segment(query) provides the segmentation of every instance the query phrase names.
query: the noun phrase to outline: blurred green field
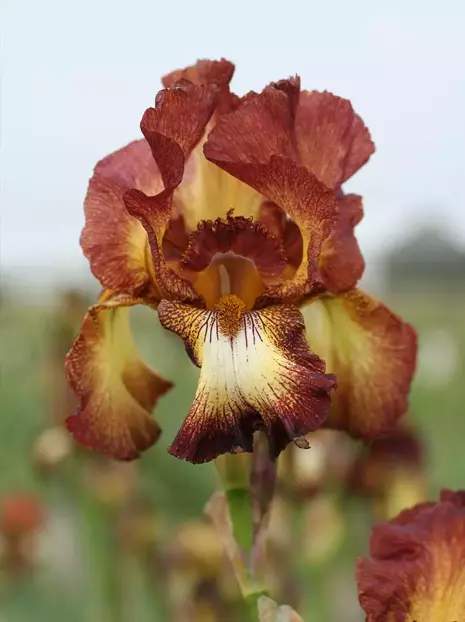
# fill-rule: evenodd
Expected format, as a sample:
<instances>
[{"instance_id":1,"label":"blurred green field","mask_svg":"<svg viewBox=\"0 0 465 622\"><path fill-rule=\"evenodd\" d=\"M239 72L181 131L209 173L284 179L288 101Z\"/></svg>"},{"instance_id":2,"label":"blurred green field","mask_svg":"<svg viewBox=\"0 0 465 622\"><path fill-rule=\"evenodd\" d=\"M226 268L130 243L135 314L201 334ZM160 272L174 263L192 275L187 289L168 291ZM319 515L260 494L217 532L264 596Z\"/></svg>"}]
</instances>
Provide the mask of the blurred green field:
<instances>
[{"instance_id":1,"label":"blurred green field","mask_svg":"<svg viewBox=\"0 0 465 622\"><path fill-rule=\"evenodd\" d=\"M31 577L0 585L0 622L111 622L168 620L156 594L156 580L149 587L137 560L129 558L125 562L124 602L116 613L114 607L108 611L108 593L121 597L113 585L109 587L106 574L114 562L111 556L112 543L101 514L82 497L73 482L73 463L61 475L45 476L37 472L32 461L32 448L37 437L51 423L50 402L44 390L42 371L49 353L54 317L50 309L16 305L3 300L0 312L1 369L0 468L0 496L17 491L32 491L42 496L48 505L62 512L74 526L77 536L69 556L65 544L62 555L77 558L76 567L69 572L48 572L45 567ZM465 480L465 459L463 451L465 436L465 297L442 299L402 296L389 301L391 305L417 328L420 339L422 363L412 391L409 417L418 427L425 441L431 497L436 497L440 487L463 488ZM162 399L157 410L157 417L164 429L161 441L141 458L140 465L140 485L147 500L170 526L201 515L204 506L215 487L215 471L212 465L194 466L171 457L165 451L189 408L195 391L198 372L186 357L180 340L160 328L155 313L138 308L133 314L136 338L143 357L158 370L176 383L177 387ZM344 552L345 567L353 565L356 554L365 552L348 547ZM304 619L326 622L324 617L317 618L315 607ZM168 531L163 527L160 532L163 538Z\"/></svg>"}]
</instances>

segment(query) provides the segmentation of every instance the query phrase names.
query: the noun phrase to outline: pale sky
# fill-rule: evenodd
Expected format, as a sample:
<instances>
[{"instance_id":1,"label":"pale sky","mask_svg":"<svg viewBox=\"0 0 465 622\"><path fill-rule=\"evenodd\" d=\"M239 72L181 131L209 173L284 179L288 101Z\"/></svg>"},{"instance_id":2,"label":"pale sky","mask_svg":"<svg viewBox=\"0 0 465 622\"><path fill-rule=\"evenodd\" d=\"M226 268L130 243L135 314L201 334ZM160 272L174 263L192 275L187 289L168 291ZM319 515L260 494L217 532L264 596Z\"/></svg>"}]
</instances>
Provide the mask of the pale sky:
<instances>
[{"instance_id":1,"label":"pale sky","mask_svg":"<svg viewBox=\"0 0 465 622\"><path fill-rule=\"evenodd\" d=\"M139 122L144 109L152 105L162 73L193 63L197 58L228 58L237 64L232 88L240 94L251 89L260 90L267 82L299 73L306 89L328 90L350 99L371 130L378 151L368 164L345 188L365 195L365 218L358 231L363 250L370 256L426 221L443 223L465 245L465 211L463 187L465 180L465 4L460 0L320 1L288 0L284 2L239 0L233 2L134 0L3 0L1 169L2 267L48 271L82 269L86 266L77 241L83 224L82 202L93 165L100 158L139 136Z\"/></svg>"}]
</instances>

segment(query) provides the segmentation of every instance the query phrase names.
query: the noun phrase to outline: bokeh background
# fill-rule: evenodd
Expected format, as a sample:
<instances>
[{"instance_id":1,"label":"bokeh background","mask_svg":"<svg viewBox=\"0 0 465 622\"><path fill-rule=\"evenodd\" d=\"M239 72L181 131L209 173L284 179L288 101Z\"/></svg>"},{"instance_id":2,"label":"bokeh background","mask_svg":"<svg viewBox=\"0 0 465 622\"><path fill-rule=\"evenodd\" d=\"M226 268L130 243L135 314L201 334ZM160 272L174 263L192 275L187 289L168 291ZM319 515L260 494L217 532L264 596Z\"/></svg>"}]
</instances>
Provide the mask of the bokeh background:
<instances>
[{"instance_id":1,"label":"bokeh background","mask_svg":"<svg viewBox=\"0 0 465 622\"><path fill-rule=\"evenodd\" d=\"M152 104L163 74L201 58L228 58L237 64L232 90L240 94L298 72L306 89L328 90L350 99L370 129L378 150L369 162L345 187L364 196L365 218L356 230L368 264L364 285L417 327L420 340L419 364L407 417L420 437L424 459L420 470L432 498L442 487L463 488L465 423L465 208L463 195L465 130L464 7L459 0L375 3L362 1L255 3L244 0L222 5L209 0L195 2L8 0L2 4L1 180L1 301L0 497L4 531L25 529L14 562L3 562L0 569L0 622L91 622L227 620L243 619L234 584L226 569L224 584L216 585L221 555L214 535L199 519L217 482L212 465L194 467L170 457L165 450L190 406L198 373L185 357L181 343L161 329L154 313L136 309L133 319L137 340L144 358L178 385L162 400L157 412L164 429L162 441L135 465L117 465L71 449L57 427L73 402L64 385L62 359L78 329L83 312L98 291L77 241L83 224L82 202L95 161L139 136L139 121L144 110ZM377 519L369 499L355 500L340 489L335 531L328 534L328 551L300 559L295 544L286 551L295 561L291 585L284 590L288 601L299 598L308 621L361 620L353 571L356 556L366 553L370 521ZM303 549L316 532L323 540L332 511L299 532ZM296 515L284 515L284 532ZM5 540L0 547L0 559L7 559Z\"/></svg>"}]
</instances>

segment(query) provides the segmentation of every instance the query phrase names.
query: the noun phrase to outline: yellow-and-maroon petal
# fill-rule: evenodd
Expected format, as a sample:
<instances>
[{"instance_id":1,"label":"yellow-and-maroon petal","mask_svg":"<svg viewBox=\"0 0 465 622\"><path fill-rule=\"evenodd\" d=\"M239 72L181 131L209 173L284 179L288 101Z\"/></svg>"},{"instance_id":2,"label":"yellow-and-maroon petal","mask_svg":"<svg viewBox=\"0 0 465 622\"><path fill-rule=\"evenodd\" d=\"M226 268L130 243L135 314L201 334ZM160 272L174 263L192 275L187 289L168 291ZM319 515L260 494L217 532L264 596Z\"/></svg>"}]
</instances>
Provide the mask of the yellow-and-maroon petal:
<instances>
[{"instance_id":1,"label":"yellow-and-maroon petal","mask_svg":"<svg viewBox=\"0 0 465 622\"><path fill-rule=\"evenodd\" d=\"M218 61L207 60L207 59L198 60L196 64L180 70L176 70L163 77L162 82L165 87L172 87L177 82L184 79L198 85L214 85L219 89L220 95L217 111L221 113L227 112L237 106L239 102L239 98L230 92L229 85L234 73L235 68L234 64L224 58Z\"/></svg>"},{"instance_id":2,"label":"yellow-and-maroon petal","mask_svg":"<svg viewBox=\"0 0 465 622\"><path fill-rule=\"evenodd\" d=\"M101 160L96 166L90 182L84 205L86 223L81 236L81 244L85 255L90 263L93 274L99 279L103 287L136 295L142 292L156 296L156 286L151 279L151 263L146 232L138 220L128 213L123 202L123 193L133 187L150 194L158 193L163 186L160 174L152 156L151 151L145 140L139 140L132 143Z\"/></svg>"},{"instance_id":3,"label":"yellow-and-maroon petal","mask_svg":"<svg viewBox=\"0 0 465 622\"><path fill-rule=\"evenodd\" d=\"M367 622L459 622L465 618L465 507L463 503L465 497L463 493L441 495L440 503L424 503L407 510L389 522L376 525L373 529L370 544L370 558L357 560L357 578L360 602L367 616Z\"/></svg>"},{"instance_id":4,"label":"yellow-and-maroon petal","mask_svg":"<svg viewBox=\"0 0 465 622\"><path fill-rule=\"evenodd\" d=\"M130 331L128 307L143 302L139 299L122 296L111 298L103 296L102 301L90 308L85 318L80 332L66 358L66 368L70 384L81 400L79 410L66 420L67 427L80 444L120 460L132 460L159 438L160 427L150 414L159 397L171 389L172 383L159 376L140 359Z\"/></svg>"},{"instance_id":5,"label":"yellow-and-maroon petal","mask_svg":"<svg viewBox=\"0 0 465 622\"><path fill-rule=\"evenodd\" d=\"M180 278L167 266L162 250L163 238L172 215L173 193L183 179L185 161L196 145L201 139L217 103L218 95L215 87L198 86L186 81L180 81L172 88L159 91L156 100L156 107L146 110L141 123L141 129L150 146L164 183L164 190L154 196L146 196L142 191L132 190L125 193L124 200L129 213L140 221L147 232L151 249L155 273L163 298L177 297L186 300L196 300L198 296L188 282Z\"/></svg>"},{"instance_id":6,"label":"yellow-and-maroon petal","mask_svg":"<svg viewBox=\"0 0 465 622\"><path fill-rule=\"evenodd\" d=\"M235 295L227 295L221 299L215 310L206 311L185 304L163 301L158 308L160 320L163 326L181 336L194 363L201 368L199 383L193 406L169 451L176 456L195 463L206 462L226 452L252 451L252 436L255 429L264 429L267 434L272 455L277 456L287 443L320 426L324 421L329 405L329 390L335 386L334 378L324 373L324 363L309 351L305 338L303 318L298 310L291 306L273 306L257 311L246 312L244 303Z\"/></svg>"},{"instance_id":7,"label":"yellow-and-maroon petal","mask_svg":"<svg viewBox=\"0 0 465 622\"><path fill-rule=\"evenodd\" d=\"M338 381L338 390L332 397L330 414L326 423L328 427L345 430L355 437L369 439L391 430L407 409L407 400L416 362L417 341L414 329L377 300L358 290L354 290L338 296L326 296L312 302L303 309L310 348L326 361L328 372L336 374Z\"/></svg>"},{"instance_id":8,"label":"yellow-and-maroon petal","mask_svg":"<svg viewBox=\"0 0 465 622\"><path fill-rule=\"evenodd\" d=\"M323 244L322 250L318 260L318 264L326 290L335 293L341 293L353 289L362 276L365 268L365 262L354 233L354 227L359 223L363 216L362 198L358 195L349 194L338 197L338 205L339 213L337 226Z\"/></svg>"},{"instance_id":9,"label":"yellow-and-maroon petal","mask_svg":"<svg viewBox=\"0 0 465 622\"><path fill-rule=\"evenodd\" d=\"M331 188L337 188L354 174L369 158L374 151L374 146L368 130L359 116L354 112L350 101L336 96L328 92L312 92L302 91L300 95L295 121L295 133L300 161L322 181Z\"/></svg>"}]
</instances>

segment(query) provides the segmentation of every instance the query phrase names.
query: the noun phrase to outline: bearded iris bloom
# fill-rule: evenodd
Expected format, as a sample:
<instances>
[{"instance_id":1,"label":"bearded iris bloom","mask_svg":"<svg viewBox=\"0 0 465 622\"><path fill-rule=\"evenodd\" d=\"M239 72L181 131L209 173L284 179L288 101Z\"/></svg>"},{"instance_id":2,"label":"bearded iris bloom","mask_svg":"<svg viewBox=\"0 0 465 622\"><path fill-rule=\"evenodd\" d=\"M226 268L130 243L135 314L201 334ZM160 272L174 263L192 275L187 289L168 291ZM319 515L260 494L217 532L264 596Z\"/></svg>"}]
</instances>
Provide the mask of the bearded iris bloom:
<instances>
[{"instance_id":1,"label":"bearded iris bloom","mask_svg":"<svg viewBox=\"0 0 465 622\"><path fill-rule=\"evenodd\" d=\"M141 303L156 309L162 326L182 337L191 360L201 369L195 400L169 452L194 463L212 460L222 453L252 451L253 431L264 430L274 457L292 440L305 446L304 435L326 423L366 439L388 430L404 413L415 364L416 342L414 330L379 302L355 288L365 266L353 230L362 217L361 197L342 192L342 184L367 161L374 149L368 130L348 102L329 93L301 92L298 77L270 84L262 91L239 98L228 89L234 66L225 60L218 62L204 61L166 76L153 108L147 109L140 124L145 140L134 142L97 163L85 201L86 222L81 239L82 248L105 292L90 310L66 361L69 379L81 402L79 410L67 419L67 427L81 444L120 459L133 459L155 442L161 430L150 413L158 399L172 386L140 360L128 326L128 309Z\"/></svg>"},{"instance_id":2,"label":"bearded iris bloom","mask_svg":"<svg viewBox=\"0 0 465 622\"><path fill-rule=\"evenodd\" d=\"M367 616L367 622L458 622L464 619L465 609L465 491L455 492L444 490L438 503L426 502L405 510L392 520L375 526L372 533L370 545L370 557L358 560L357 575L360 603Z\"/></svg>"}]
</instances>

